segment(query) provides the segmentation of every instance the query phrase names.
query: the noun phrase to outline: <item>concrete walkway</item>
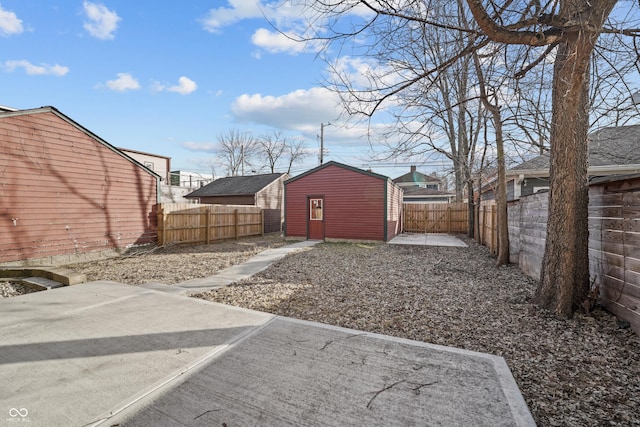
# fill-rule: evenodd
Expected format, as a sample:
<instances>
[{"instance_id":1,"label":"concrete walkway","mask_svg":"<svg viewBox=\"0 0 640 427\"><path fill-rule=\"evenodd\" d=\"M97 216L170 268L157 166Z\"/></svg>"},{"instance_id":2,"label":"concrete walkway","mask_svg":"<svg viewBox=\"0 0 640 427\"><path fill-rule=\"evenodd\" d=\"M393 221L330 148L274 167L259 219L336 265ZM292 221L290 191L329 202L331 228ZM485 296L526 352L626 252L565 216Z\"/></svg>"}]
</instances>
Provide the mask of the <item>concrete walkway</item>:
<instances>
[{"instance_id":1,"label":"concrete walkway","mask_svg":"<svg viewBox=\"0 0 640 427\"><path fill-rule=\"evenodd\" d=\"M389 244L406 245L435 246L467 247L467 245L460 239L452 235L437 233L428 233L424 234L418 233L401 233L388 242Z\"/></svg>"},{"instance_id":2,"label":"concrete walkway","mask_svg":"<svg viewBox=\"0 0 640 427\"><path fill-rule=\"evenodd\" d=\"M462 426L534 426L534 422L504 360L499 357L281 317L141 287L101 281L0 300L0 425L6 425L54 426L85 426L90 425L117 426L301 426L423 425ZM202 284L183 286L183 293L202 288ZM238 277L249 272L238 268ZM254 263L255 269L265 267L260 263Z\"/></svg>"},{"instance_id":3,"label":"concrete walkway","mask_svg":"<svg viewBox=\"0 0 640 427\"><path fill-rule=\"evenodd\" d=\"M192 294L225 286L237 281L245 279L266 269L273 263L283 258L290 253L303 249L308 248L322 242L318 241L301 241L285 246L266 250L257 254L244 263L232 266L221 271L213 276L202 278L198 278L172 285L170 287L180 293ZM160 290L163 288L155 288Z\"/></svg>"}]
</instances>

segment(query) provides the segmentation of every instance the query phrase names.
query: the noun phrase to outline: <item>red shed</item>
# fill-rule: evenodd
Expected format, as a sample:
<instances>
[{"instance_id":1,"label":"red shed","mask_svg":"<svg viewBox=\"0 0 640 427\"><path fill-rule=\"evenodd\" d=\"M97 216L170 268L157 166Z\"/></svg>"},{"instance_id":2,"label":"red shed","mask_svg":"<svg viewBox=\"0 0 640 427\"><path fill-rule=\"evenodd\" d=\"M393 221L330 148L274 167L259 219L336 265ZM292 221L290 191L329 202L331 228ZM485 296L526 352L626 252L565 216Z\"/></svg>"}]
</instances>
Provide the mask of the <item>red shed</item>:
<instances>
[{"instance_id":1,"label":"red shed","mask_svg":"<svg viewBox=\"0 0 640 427\"><path fill-rule=\"evenodd\" d=\"M388 177L332 161L285 181L285 236L315 240L339 240L388 241L401 232L402 189Z\"/></svg>"},{"instance_id":2,"label":"red shed","mask_svg":"<svg viewBox=\"0 0 640 427\"><path fill-rule=\"evenodd\" d=\"M129 246L155 242L157 232L155 207L158 197L158 175L52 107L42 107L37 109L0 112L0 170L2 174L0 182L0 263L53 262L51 256L62 262L85 258L90 253L123 249Z\"/></svg>"}]
</instances>

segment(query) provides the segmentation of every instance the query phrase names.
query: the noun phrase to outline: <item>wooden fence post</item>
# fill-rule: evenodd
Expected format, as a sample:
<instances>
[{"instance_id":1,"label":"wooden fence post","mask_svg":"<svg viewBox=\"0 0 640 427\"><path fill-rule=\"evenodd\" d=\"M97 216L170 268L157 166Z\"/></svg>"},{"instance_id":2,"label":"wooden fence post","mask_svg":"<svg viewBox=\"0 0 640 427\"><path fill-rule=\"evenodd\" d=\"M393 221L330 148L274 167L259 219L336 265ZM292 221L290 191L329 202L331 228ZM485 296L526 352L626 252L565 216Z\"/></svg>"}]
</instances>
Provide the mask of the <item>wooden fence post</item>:
<instances>
[{"instance_id":1,"label":"wooden fence post","mask_svg":"<svg viewBox=\"0 0 640 427\"><path fill-rule=\"evenodd\" d=\"M262 233L261 231L261 236L264 237L265 222L264 209L261 208L260 210L261 218L261 227Z\"/></svg>"},{"instance_id":2,"label":"wooden fence post","mask_svg":"<svg viewBox=\"0 0 640 427\"><path fill-rule=\"evenodd\" d=\"M238 209L235 209L234 212L234 226L235 224L234 231L234 236L235 240L238 240L239 234L239 218Z\"/></svg>"},{"instance_id":3,"label":"wooden fence post","mask_svg":"<svg viewBox=\"0 0 640 427\"><path fill-rule=\"evenodd\" d=\"M485 245L487 243L486 240L486 225L487 227L486 221L487 205L483 206L482 221L482 229L481 244Z\"/></svg>"},{"instance_id":4,"label":"wooden fence post","mask_svg":"<svg viewBox=\"0 0 640 427\"><path fill-rule=\"evenodd\" d=\"M164 243L165 239L164 232L166 225L166 217L164 212L164 208L163 204L159 204L158 213L158 237L157 235L158 242L158 246L162 246Z\"/></svg>"},{"instance_id":5,"label":"wooden fence post","mask_svg":"<svg viewBox=\"0 0 640 427\"><path fill-rule=\"evenodd\" d=\"M210 244L210 209L206 207L205 212L206 217L205 220L205 233L206 233L205 237L205 241L207 245Z\"/></svg>"},{"instance_id":6,"label":"wooden fence post","mask_svg":"<svg viewBox=\"0 0 640 427\"><path fill-rule=\"evenodd\" d=\"M427 206L425 203L423 211L423 222L424 226L423 231L425 233L427 233L428 214Z\"/></svg>"},{"instance_id":7,"label":"wooden fence post","mask_svg":"<svg viewBox=\"0 0 640 427\"><path fill-rule=\"evenodd\" d=\"M491 209L492 229L492 245L493 253L496 254L498 253L498 249L497 228L497 214L496 205L492 205Z\"/></svg>"},{"instance_id":8,"label":"wooden fence post","mask_svg":"<svg viewBox=\"0 0 640 427\"><path fill-rule=\"evenodd\" d=\"M451 210L450 206L447 206L446 211L447 229L447 234L450 234L451 232Z\"/></svg>"}]
</instances>

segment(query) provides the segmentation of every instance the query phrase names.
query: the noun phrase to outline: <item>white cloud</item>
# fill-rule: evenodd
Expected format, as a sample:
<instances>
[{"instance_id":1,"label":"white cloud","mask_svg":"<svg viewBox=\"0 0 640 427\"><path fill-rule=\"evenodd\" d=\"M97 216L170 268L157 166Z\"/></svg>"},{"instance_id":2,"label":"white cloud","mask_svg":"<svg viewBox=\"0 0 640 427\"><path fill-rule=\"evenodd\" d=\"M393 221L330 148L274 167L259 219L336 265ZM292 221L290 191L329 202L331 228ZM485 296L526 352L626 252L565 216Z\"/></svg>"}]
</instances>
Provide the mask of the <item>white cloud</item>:
<instances>
[{"instance_id":1,"label":"white cloud","mask_svg":"<svg viewBox=\"0 0 640 427\"><path fill-rule=\"evenodd\" d=\"M172 86L167 89L169 91L178 93L182 95L186 95L194 92L197 88L197 83L185 76L181 76L178 80L178 85Z\"/></svg>"},{"instance_id":2,"label":"white cloud","mask_svg":"<svg viewBox=\"0 0 640 427\"><path fill-rule=\"evenodd\" d=\"M280 31L273 31L263 28L257 30L252 36L252 42L258 47L269 53L279 53L298 54L304 52L319 52L325 45L317 38L331 26L328 22L330 16L319 12L313 7L312 2L298 2L287 0L270 1L266 0L227 0L227 6L210 9L205 17L200 21L204 29L212 33L219 33L223 28L247 19L256 19L265 20ZM358 4L354 6L350 1L335 7L342 8L342 12L336 10L336 14L343 13L349 16L358 17L371 16L372 12L365 6ZM262 52L254 52L254 57L259 59ZM305 42L299 42L295 40L308 40Z\"/></svg>"},{"instance_id":3,"label":"white cloud","mask_svg":"<svg viewBox=\"0 0 640 427\"><path fill-rule=\"evenodd\" d=\"M157 81L155 81L151 83L150 90L154 93L158 93L166 90L166 85L163 84Z\"/></svg>"},{"instance_id":4,"label":"white cloud","mask_svg":"<svg viewBox=\"0 0 640 427\"><path fill-rule=\"evenodd\" d=\"M27 75L46 75L63 76L69 72L69 68L58 64L54 65L43 64L39 65L35 65L26 60L7 60L4 65L7 72L12 72L19 68L23 68Z\"/></svg>"},{"instance_id":5,"label":"white cloud","mask_svg":"<svg viewBox=\"0 0 640 427\"><path fill-rule=\"evenodd\" d=\"M166 91L178 93L182 95L186 95L192 93L197 90L197 83L185 76L181 76L178 80L178 84L173 86L168 86L160 82L153 82L151 86L151 91L156 93Z\"/></svg>"},{"instance_id":6,"label":"white cloud","mask_svg":"<svg viewBox=\"0 0 640 427\"><path fill-rule=\"evenodd\" d=\"M136 79L132 75L128 73L117 73L117 79L107 81L106 85L109 89L120 92L124 92L128 90L136 90L140 89L140 85Z\"/></svg>"},{"instance_id":7,"label":"white cloud","mask_svg":"<svg viewBox=\"0 0 640 427\"><path fill-rule=\"evenodd\" d=\"M205 30L213 33L218 32L224 27L235 23L245 19L259 18L264 16L259 2L255 0L228 0L229 7L223 7L209 10L208 14L201 20L202 25Z\"/></svg>"},{"instance_id":8,"label":"white cloud","mask_svg":"<svg viewBox=\"0 0 640 427\"><path fill-rule=\"evenodd\" d=\"M213 143L201 143L188 141L180 143L181 146L188 150L193 151L211 152L215 152L217 148L217 144Z\"/></svg>"},{"instance_id":9,"label":"white cloud","mask_svg":"<svg viewBox=\"0 0 640 427\"><path fill-rule=\"evenodd\" d=\"M18 19L16 14L14 12L6 11L0 5L0 33L4 36L8 36L14 34L19 34L23 32L22 20Z\"/></svg>"},{"instance_id":10,"label":"white cloud","mask_svg":"<svg viewBox=\"0 0 640 427\"><path fill-rule=\"evenodd\" d=\"M296 27L301 30L308 28L308 22L313 22L317 29L321 29L327 17L316 11L314 7L301 2L285 0L272 1L266 0L228 0L228 7L221 7L209 10L207 14L201 21L203 28L207 31L214 33L218 32L225 27L246 19L266 19L279 28L288 30ZM345 14L356 16L371 16L372 12L366 6L358 4L354 7L350 2L346 2L342 5Z\"/></svg>"},{"instance_id":11,"label":"white cloud","mask_svg":"<svg viewBox=\"0 0 640 427\"><path fill-rule=\"evenodd\" d=\"M105 40L114 38L114 33L117 29L118 23L121 19L114 11L110 11L103 4L85 1L83 4L85 14L88 19L84 24L84 28L94 37Z\"/></svg>"},{"instance_id":12,"label":"white cloud","mask_svg":"<svg viewBox=\"0 0 640 427\"><path fill-rule=\"evenodd\" d=\"M292 54L296 54L304 52L319 52L322 48L321 43L310 41L305 42L299 41L299 37L292 33L282 33L261 28L253 34L252 39L253 44L271 53L279 53L284 52Z\"/></svg>"},{"instance_id":13,"label":"white cloud","mask_svg":"<svg viewBox=\"0 0 640 427\"><path fill-rule=\"evenodd\" d=\"M334 120L341 113L339 96L325 88L313 88L308 90L299 90L280 96L264 96L260 94L244 94L237 98L232 106L232 113L238 121L262 124L281 129L304 131L318 127L320 123Z\"/></svg>"}]
</instances>

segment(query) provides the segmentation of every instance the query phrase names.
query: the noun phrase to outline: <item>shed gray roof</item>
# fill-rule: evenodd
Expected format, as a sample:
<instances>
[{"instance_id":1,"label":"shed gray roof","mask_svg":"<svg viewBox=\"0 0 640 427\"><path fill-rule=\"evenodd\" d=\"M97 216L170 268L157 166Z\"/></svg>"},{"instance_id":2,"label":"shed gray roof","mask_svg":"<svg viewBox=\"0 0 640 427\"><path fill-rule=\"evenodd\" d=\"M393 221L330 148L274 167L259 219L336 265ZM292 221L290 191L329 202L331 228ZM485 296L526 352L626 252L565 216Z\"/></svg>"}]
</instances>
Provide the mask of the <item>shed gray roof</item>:
<instances>
[{"instance_id":1,"label":"shed gray roof","mask_svg":"<svg viewBox=\"0 0 640 427\"><path fill-rule=\"evenodd\" d=\"M248 176L240 176L221 178L216 180L197 190L185 196L187 198L203 197L222 196L229 196L254 195L281 177L287 174L281 173L275 173L271 174L267 174Z\"/></svg>"},{"instance_id":2,"label":"shed gray roof","mask_svg":"<svg viewBox=\"0 0 640 427\"><path fill-rule=\"evenodd\" d=\"M449 192L445 191L438 190L425 188L417 186L407 186L403 187L402 186L405 196L451 196L454 194Z\"/></svg>"},{"instance_id":3,"label":"shed gray roof","mask_svg":"<svg viewBox=\"0 0 640 427\"><path fill-rule=\"evenodd\" d=\"M604 128L589 135L589 166L608 166L640 164L640 125L633 125L629 126L625 126ZM518 165L510 169L511 171L526 170L536 170L549 169L550 163L550 158L548 152Z\"/></svg>"}]
</instances>

